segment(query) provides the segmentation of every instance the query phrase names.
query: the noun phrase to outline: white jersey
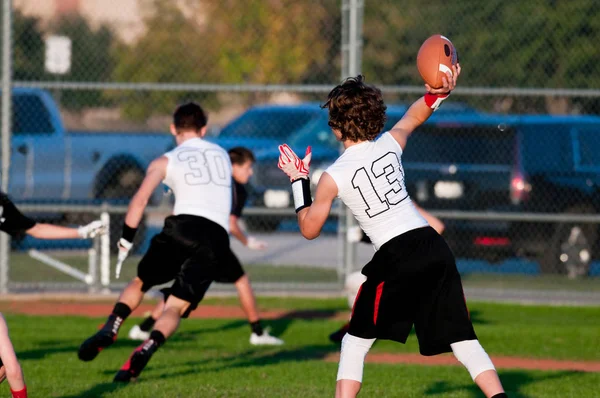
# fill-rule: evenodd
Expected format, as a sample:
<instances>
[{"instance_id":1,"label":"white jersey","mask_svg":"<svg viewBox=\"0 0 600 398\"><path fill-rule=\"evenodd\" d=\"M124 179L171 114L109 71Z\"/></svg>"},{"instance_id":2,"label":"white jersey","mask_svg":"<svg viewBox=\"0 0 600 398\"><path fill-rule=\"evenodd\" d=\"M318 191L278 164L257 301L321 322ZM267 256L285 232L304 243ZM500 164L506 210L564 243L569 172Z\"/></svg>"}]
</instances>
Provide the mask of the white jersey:
<instances>
[{"instance_id":1,"label":"white jersey","mask_svg":"<svg viewBox=\"0 0 600 398\"><path fill-rule=\"evenodd\" d=\"M232 170L230 160L227 152L219 146L199 138L194 138L186 141L165 155L169 159L165 178L163 182L173 191L175 198L174 215L184 214L200 216L210 220L220 225L229 233L229 219L232 203Z\"/></svg>"},{"instance_id":2,"label":"white jersey","mask_svg":"<svg viewBox=\"0 0 600 398\"><path fill-rule=\"evenodd\" d=\"M363 142L349 147L326 171L334 180L338 188L338 197L349 207L360 226L371 240L376 250L389 240L405 232L428 225L427 221L422 217L412 202L405 188L404 173L401 161L402 150L400 146L390 133L386 132L378 136L376 140Z\"/></svg>"}]
</instances>

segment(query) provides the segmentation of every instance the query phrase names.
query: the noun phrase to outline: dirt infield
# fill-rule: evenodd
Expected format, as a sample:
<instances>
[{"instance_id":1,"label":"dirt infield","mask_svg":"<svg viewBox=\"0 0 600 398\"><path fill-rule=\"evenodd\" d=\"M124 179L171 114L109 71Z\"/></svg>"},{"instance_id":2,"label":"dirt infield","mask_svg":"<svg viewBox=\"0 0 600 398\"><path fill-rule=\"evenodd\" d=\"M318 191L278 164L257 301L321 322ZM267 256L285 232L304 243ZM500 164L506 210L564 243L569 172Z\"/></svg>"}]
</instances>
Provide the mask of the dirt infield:
<instances>
[{"instance_id":1,"label":"dirt infield","mask_svg":"<svg viewBox=\"0 0 600 398\"><path fill-rule=\"evenodd\" d=\"M92 317L103 317L110 313L113 307L113 303L99 303L85 302L29 300L25 301L0 301L0 312L45 316L53 316L66 315ZM493 360L495 365L500 369L516 368L520 369L592 372L600 372L600 362L560 360L494 356ZM367 363L408 364L414 364L434 366L462 366L451 354L427 357L415 354L371 353L367 358ZM264 310L260 312L263 319L312 319L316 318L346 320L349 314L342 312L302 311L279 310ZM191 318L233 319L246 317L240 307L233 306L202 305L191 314ZM154 304L143 304L134 311L133 316L142 316L153 309ZM335 362L339 361L339 354L331 354L324 357L326 361Z\"/></svg>"}]
</instances>

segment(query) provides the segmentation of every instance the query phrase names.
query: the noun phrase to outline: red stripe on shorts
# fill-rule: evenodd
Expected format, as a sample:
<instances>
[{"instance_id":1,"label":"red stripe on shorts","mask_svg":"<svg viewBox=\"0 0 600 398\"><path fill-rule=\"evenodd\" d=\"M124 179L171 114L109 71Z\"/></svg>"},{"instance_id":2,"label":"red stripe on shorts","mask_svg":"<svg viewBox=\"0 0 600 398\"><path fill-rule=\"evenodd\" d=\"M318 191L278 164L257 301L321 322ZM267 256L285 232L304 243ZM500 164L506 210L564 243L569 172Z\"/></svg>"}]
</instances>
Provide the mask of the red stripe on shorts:
<instances>
[{"instance_id":1,"label":"red stripe on shorts","mask_svg":"<svg viewBox=\"0 0 600 398\"><path fill-rule=\"evenodd\" d=\"M376 324L378 315L379 306L382 293L384 284L384 282L382 282L377 286L374 307L374 324Z\"/></svg>"}]
</instances>

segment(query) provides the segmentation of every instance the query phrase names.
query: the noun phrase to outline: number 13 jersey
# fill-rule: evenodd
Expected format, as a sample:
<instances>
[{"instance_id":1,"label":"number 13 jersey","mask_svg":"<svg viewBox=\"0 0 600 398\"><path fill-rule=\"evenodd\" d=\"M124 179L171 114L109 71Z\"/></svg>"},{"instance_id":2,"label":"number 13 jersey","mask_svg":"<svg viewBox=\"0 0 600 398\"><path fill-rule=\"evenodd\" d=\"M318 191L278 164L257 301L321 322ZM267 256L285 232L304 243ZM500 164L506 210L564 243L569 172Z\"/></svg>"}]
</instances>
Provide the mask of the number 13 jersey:
<instances>
[{"instance_id":1,"label":"number 13 jersey","mask_svg":"<svg viewBox=\"0 0 600 398\"><path fill-rule=\"evenodd\" d=\"M185 214L203 217L220 225L229 233L229 216L232 204L232 170L230 160L226 151L219 146L199 138L194 138L186 141L165 155L169 159L165 178L163 182L173 191L175 198L175 203L173 211L173 215Z\"/></svg>"},{"instance_id":2,"label":"number 13 jersey","mask_svg":"<svg viewBox=\"0 0 600 398\"><path fill-rule=\"evenodd\" d=\"M401 162L402 149L390 133L386 132L380 135L373 141L366 141L349 147L326 171L334 180L338 188L338 196L351 211L363 230L371 240L376 250L389 240L408 231L428 225L427 221L422 217L412 202L405 188L404 173Z\"/></svg>"}]
</instances>

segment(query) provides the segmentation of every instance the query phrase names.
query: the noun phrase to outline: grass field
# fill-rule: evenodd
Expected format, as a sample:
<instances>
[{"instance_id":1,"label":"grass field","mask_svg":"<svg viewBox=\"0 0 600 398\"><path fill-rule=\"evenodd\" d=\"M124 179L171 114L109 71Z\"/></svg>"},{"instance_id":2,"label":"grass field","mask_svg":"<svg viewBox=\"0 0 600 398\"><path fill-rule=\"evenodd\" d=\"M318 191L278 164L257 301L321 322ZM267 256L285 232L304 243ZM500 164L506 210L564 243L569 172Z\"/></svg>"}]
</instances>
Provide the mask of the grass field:
<instances>
[{"instance_id":1,"label":"grass field","mask_svg":"<svg viewBox=\"0 0 600 398\"><path fill-rule=\"evenodd\" d=\"M346 310L344 299L317 300L299 299L259 298L261 309L315 310L318 317L311 319L284 318L266 321L273 333L287 340L283 347L254 347L248 344L249 327L242 319L190 319L183 322L180 330L154 357L137 383L125 386L112 384L112 377L137 344L124 338L133 320L125 322L120 339L91 363L80 363L76 354L79 344L94 331L104 318L33 316L6 314L13 341L24 369L31 397L333 397L337 363L323 361L324 356L338 351L338 347L327 340L327 335L340 325L340 321L330 319L331 315ZM524 306L470 303L470 311L480 340L491 356L512 356L593 361L600 361L600 308ZM467 372L461 367L428 366L368 363L366 367L362 397L480 397ZM598 397L600 373L585 373L569 371L533 371L514 369L500 369L500 375L510 397ZM378 341L371 352L418 352L416 340L412 335L406 346L385 341ZM204 305L237 305L236 299L207 299ZM6 383L2 394L9 393Z\"/></svg>"}]
</instances>

